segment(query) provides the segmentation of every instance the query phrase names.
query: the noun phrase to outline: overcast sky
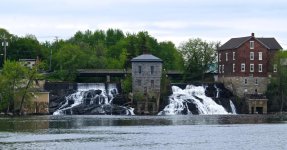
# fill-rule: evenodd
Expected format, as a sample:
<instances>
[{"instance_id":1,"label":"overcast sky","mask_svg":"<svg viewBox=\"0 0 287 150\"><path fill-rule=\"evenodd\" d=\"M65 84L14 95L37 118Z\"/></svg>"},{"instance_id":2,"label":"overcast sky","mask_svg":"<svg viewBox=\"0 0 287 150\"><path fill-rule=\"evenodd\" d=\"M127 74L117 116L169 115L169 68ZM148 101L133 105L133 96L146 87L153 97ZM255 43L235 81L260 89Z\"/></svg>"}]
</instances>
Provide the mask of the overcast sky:
<instances>
[{"instance_id":1,"label":"overcast sky","mask_svg":"<svg viewBox=\"0 0 287 150\"><path fill-rule=\"evenodd\" d=\"M182 42L186 41L190 38L201 38L208 41L220 41L223 43L233 37L238 37L249 36L253 31L257 37L275 37L284 48L287 49L287 0L240 0L236 1L232 0L1 0L0 6L0 28L6 28L10 33L22 36L29 34L34 34L40 41L53 40L57 36L62 39L66 39L72 36L79 30L84 31L88 29L93 30L100 29L117 28L123 30L123 32L135 33L139 31L148 31L150 35L161 41L172 41L177 45Z\"/></svg>"}]
</instances>

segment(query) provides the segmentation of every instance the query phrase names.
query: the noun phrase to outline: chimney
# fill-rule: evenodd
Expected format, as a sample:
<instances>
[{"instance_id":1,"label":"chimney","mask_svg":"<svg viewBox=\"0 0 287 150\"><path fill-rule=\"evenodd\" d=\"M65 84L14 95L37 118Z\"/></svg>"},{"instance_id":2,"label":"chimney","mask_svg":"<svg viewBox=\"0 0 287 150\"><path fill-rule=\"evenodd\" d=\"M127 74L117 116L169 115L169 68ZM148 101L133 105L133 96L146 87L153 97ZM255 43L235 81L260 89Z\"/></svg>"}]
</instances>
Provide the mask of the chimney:
<instances>
[{"instance_id":1,"label":"chimney","mask_svg":"<svg viewBox=\"0 0 287 150\"><path fill-rule=\"evenodd\" d=\"M256 35L253 33L251 33L251 36L254 37Z\"/></svg>"}]
</instances>

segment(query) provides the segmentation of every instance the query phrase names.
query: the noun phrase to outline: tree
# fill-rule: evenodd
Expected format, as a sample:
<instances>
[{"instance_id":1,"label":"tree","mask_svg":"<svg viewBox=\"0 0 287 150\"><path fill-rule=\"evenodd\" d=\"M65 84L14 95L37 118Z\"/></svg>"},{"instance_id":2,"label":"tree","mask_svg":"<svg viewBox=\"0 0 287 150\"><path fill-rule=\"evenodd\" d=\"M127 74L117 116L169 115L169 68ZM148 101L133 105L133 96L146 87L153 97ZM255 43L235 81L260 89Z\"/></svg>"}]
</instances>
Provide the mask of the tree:
<instances>
[{"instance_id":1,"label":"tree","mask_svg":"<svg viewBox=\"0 0 287 150\"><path fill-rule=\"evenodd\" d=\"M38 62L37 64L30 69L28 69L28 71L26 75L26 79L24 79L28 81L26 81L26 85L24 86L22 91L23 91L22 97L20 102L19 113L20 114L22 114L23 104L24 106L25 100L27 100L29 98L29 94L28 93L30 89L33 85L33 82L34 80L39 78L40 76L40 74L38 74L38 70L42 68L42 66L43 66L45 65Z\"/></svg>"},{"instance_id":2,"label":"tree","mask_svg":"<svg viewBox=\"0 0 287 150\"><path fill-rule=\"evenodd\" d=\"M164 63L163 64L165 69L172 70L183 70L183 64L184 64L182 56L177 50L175 46L172 42L163 42L159 43L159 55L161 59L162 59Z\"/></svg>"},{"instance_id":3,"label":"tree","mask_svg":"<svg viewBox=\"0 0 287 150\"><path fill-rule=\"evenodd\" d=\"M181 43L179 47L179 52L181 52L183 56L185 68L185 76L186 80L199 80L199 79L203 80L204 79L204 75L208 70L210 65L216 62L216 45L218 45L214 42L209 42L209 43L199 38L195 38L197 39L190 39L186 42Z\"/></svg>"},{"instance_id":4,"label":"tree","mask_svg":"<svg viewBox=\"0 0 287 150\"><path fill-rule=\"evenodd\" d=\"M273 66L277 67L277 73L273 77L271 80L270 84L268 85L266 94L269 100L268 102L270 107L270 111L278 111L282 112L285 108L286 110L287 88L287 51L279 51L275 56L274 60L273 61Z\"/></svg>"},{"instance_id":5,"label":"tree","mask_svg":"<svg viewBox=\"0 0 287 150\"><path fill-rule=\"evenodd\" d=\"M25 86L25 76L27 73L27 68L22 65L18 62L12 61L7 60L4 65L2 73L0 77L2 81L0 83L0 89L2 100L2 108L6 108L7 112L14 112L17 105L16 97L18 97L21 92L21 88L24 84Z\"/></svg>"},{"instance_id":6,"label":"tree","mask_svg":"<svg viewBox=\"0 0 287 150\"><path fill-rule=\"evenodd\" d=\"M56 65L55 64L56 72L57 74L58 72L58 77L62 80L66 80L73 81L75 78L76 73L76 69L82 68L82 67L87 59L84 56L84 52L76 45L63 43L60 47L59 45L59 50L57 51L53 60Z\"/></svg>"}]
</instances>

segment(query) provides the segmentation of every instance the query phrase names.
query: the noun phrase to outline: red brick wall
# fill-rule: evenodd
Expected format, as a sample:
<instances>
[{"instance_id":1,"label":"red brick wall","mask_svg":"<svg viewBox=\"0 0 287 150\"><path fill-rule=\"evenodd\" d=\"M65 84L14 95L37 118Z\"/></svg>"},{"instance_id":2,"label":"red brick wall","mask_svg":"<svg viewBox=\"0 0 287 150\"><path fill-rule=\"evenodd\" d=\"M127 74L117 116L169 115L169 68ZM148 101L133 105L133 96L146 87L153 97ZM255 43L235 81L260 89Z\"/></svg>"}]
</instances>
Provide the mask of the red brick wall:
<instances>
[{"instance_id":1,"label":"red brick wall","mask_svg":"<svg viewBox=\"0 0 287 150\"><path fill-rule=\"evenodd\" d=\"M218 65L224 65L224 73L219 73L219 77L226 76L226 77L231 76L248 76L252 75L255 77L266 77L268 76L268 72L272 72L274 68L270 65L271 63L270 59L273 57L275 51L273 50L269 50L263 45L260 42L253 38L250 39L243 44L237 49L231 50L222 50L217 52L221 54L221 61L218 60ZM241 72L241 63L245 63L245 72ZM254 72L250 72L250 64L253 63L254 65ZM250 49L250 41L254 41L254 49ZM250 60L250 52L254 52L254 60ZM259 68L258 64L262 64L263 65L262 72L259 72ZM259 53L257 52L262 52L262 60L259 60ZM233 74L233 62L235 65L235 71ZM228 51L228 61L226 61L226 54ZM235 52L235 60L233 60L233 52Z\"/></svg>"}]
</instances>

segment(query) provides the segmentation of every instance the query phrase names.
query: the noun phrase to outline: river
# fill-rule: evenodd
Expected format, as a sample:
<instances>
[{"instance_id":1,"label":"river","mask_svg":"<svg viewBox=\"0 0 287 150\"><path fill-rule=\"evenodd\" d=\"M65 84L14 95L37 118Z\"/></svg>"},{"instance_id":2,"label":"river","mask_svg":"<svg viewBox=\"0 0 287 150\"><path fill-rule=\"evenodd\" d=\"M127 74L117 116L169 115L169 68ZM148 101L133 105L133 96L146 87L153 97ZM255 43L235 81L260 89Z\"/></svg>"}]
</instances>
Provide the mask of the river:
<instances>
[{"instance_id":1,"label":"river","mask_svg":"<svg viewBox=\"0 0 287 150\"><path fill-rule=\"evenodd\" d=\"M127 150L154 149L174 149L178 150L191 149L207 149L205 150L216 149L226 150L235 149L249 149L268 150L272 149L279 150L287 150L287 115L187 115L165 116L132 116L92 115L88 116L72 115L70 116L37 116L15 117L11 118L5 117L0 117L0 149L68 149L81 149L114 150L123 149Z\"/></svg>"}]
</instances>

